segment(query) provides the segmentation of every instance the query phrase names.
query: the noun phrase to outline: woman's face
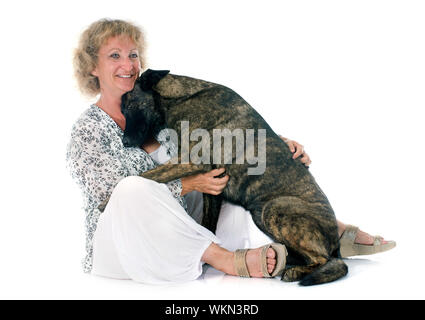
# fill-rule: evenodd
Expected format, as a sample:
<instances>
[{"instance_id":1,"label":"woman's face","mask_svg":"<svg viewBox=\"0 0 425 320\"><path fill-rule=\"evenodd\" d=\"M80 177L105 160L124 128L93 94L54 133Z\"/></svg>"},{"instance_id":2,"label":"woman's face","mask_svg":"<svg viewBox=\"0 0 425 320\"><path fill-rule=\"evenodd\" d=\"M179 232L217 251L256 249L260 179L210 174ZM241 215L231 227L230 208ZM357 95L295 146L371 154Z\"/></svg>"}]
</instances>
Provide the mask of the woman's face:
<instances>
[{"instance_id":1,"label":"woman's face","mask_svg":"<svg viewBox=\"0 0 425 320\"><path fill-rule=\"evenodd\" d=\"M96 68L93 70L92 74L98 77L102 95L106 94L120 97L127 92L132 90L135 82L139 74L140 66L139 53L135 44L131 39L125 36L116 36L108 39L106 43L101 46L98 53L98 60Z\"/></svg>"}]
</instances>

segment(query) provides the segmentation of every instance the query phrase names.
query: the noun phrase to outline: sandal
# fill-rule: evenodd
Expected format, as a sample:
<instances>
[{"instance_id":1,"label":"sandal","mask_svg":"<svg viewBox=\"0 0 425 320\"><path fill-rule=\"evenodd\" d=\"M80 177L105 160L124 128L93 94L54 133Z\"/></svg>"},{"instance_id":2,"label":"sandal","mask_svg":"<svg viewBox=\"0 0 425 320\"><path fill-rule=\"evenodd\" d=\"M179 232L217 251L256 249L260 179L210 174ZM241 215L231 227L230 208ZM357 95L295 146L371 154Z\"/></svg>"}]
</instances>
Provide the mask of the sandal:
<instances>
[{"instance_id":1,"label":"sandal","mask_svg":"<svg viewBox=\"0 0 425 320\"><path fill-rule=\"evenodd\" d=\"M387 241L387 243L382 243L383 239L381 236L375 236L373 244L370 245L360 244L354 242L359 229L358 227L350 225L346 225L346 228L340 238L340 253L342 258L359 255L369 255L386 251L390 250L396 246L396 241Z\"/></svg>"},{"instance_id":2,"label":"sandal","mask_svg":"<svg viewBox=\"0 0 425 320\"><path fill-rule=\"evenodd\" d=\"M262 247L260 256L261 262L261 269L262 273L265 278L269 278L281 275L285 267L286 263L286 257L288 254L285 246L281 244L277 243L272 243ZM246 263L246 254L249 249L238 249L235 253L234 263L237 275L241 277L250 277ZM270 275L267 269L267 251L270 247L275 250L276 254L276 258L277 262L274 270Z\"/></svg>"}]
</instances>

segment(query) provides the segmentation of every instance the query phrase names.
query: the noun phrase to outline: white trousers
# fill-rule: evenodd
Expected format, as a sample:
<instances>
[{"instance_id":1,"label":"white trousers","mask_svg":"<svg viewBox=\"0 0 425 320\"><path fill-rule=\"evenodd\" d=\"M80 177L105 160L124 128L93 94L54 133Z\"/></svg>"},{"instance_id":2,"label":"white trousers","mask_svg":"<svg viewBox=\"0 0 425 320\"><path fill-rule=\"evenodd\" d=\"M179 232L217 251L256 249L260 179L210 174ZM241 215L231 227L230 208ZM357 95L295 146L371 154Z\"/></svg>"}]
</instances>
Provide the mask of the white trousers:
<instances>
[{"instance_id":1,"label":"white trousers","mask_svg":"<svg viewBox=\"0 0 425 320\"><path fill-rule=\"evenodd\" d=\"M187 199L189 213L197 212L193 218L184 210L173 196L165 184L161 184L138 176L133 176L122 179L115 188L107 206L99 219L93 242L93 263L92 274L119 279L131 279L138 282L153 284L161 284L173 282L184 282L197 279L202 273L202 265L201 258L204 252L212 242L232 251L241 248L257 247L267 243L272 242L254 224L248 211L241 207L225 202L222 206L215 235L198 223L202 217L199 214L201 193L191 194L192 199Z\"/></svg>"}]
</instances>

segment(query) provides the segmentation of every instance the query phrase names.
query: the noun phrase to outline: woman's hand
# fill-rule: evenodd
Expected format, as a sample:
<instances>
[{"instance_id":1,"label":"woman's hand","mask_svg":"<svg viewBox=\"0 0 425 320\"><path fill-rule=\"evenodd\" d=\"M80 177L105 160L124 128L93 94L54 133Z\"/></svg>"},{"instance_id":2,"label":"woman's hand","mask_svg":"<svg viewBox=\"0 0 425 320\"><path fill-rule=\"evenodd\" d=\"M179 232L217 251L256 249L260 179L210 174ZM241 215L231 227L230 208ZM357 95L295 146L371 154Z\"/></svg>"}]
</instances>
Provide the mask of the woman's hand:
<instances>
[{"instance_id":1,"label":"woman's hand","mask_svg":"<svg viewBox=\"0 0 425 320\"><path fill-rule=\"evenodd\" d=\"M182 196L190 192L195 190L200 192L209 194L216 195L220 194L226 185L229 179L229 175L219 178L213 178L225 172L225 168L218 168L220 169L215 169L203 174L199 174L185 177L181 178L182 186L182 190L181 194Z\"/></svg>"},{"instance_id":2,"label":"woman's hand","mask_svg":"<svg viewBox=\"0 0 425 320\"><path fill-rule=\"evenodd\" d=\"M283 137L284 136L279 135L279 136L288 146L291 152L294 153L292 158L295 159L299 157L300 156L302 156L300 160L304 165L308 167L311 163L311 160L307 153L304 150L304 146L293 140L288 139Z\"/></svg>"}]
</instances>

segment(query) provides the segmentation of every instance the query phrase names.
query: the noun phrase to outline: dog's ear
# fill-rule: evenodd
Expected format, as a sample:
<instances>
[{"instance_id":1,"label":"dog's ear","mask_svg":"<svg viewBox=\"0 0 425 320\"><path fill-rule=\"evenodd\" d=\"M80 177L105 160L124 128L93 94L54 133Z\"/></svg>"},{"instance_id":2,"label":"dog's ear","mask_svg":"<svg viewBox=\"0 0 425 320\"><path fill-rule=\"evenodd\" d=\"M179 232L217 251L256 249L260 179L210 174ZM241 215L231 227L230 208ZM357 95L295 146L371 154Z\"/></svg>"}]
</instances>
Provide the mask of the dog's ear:
<instances>
[{"instance_id":1,"label":"dog's ear","mask_svg":"<svg viewBox=\"0 0 425 320\"><path fill-rule=\"evenodd\" d=\"M171 71L167 70L157 70L147 69L140 77L140 83L142 90L146 91L151 90L154 85L155 85L164 77Z\"/></svg>"}]
</instances>

